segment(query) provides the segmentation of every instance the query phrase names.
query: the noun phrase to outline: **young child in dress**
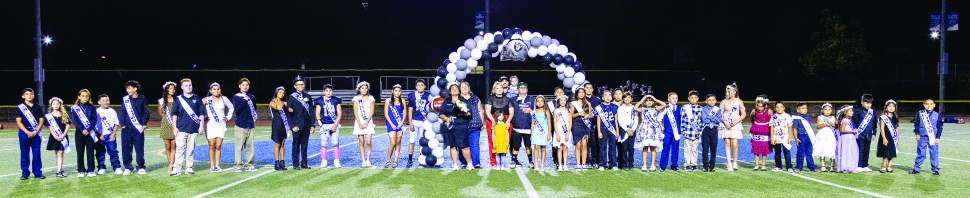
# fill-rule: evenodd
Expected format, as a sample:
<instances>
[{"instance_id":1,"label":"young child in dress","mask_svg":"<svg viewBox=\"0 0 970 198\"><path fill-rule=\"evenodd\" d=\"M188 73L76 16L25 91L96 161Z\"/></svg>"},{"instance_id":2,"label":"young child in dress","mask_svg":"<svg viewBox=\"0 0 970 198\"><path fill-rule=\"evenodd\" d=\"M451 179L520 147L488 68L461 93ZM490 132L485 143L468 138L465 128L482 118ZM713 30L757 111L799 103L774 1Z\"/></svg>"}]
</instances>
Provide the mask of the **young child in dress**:
<instances>
[{"instance_id":1,"label":"young child in dress","mask_svg":"<svg viewBox=\"0 0 970 198\"><path fill-rule=\"evenodd\" d=\"M635 148L641 149L642 166L641 171L646 172L647 158L648 152L651 157L649 171L655 171L658 150L661 150L663 145L663 130L662 117L658 113L663 111L667 104L662 101L657 99L649 93L645 96L635 105L635 110L640 111L641 123L636 136Z\"/></svg>"},{"instance_id":2,"label":"young child in dress","mask_svg":"<svg viewBox=\"0 0 970 198\"><path fill-rule=\"evenodd\" d=\"M877 140L877 157L883 158L880 173L893 172L892 165L892 161L896 156L898 151L897 147L898 143L898 126L899 121L896 112L896 101L891 99L884 104L884 110L883 115L880 116L879 129L879 137Z\"/></svg>"},{"instance_id":3,"label":"young child in dress","mask_svg":"<svg viewBox=\"0 0 970 198\"><path fill-rule=\"evenodd\" d=\"M572 136L571 132L572 124L571 119L572 115L569 111L568 107L568 97L561 95L556 97L556 101L557 106L554 111L555 121L555 136L553 141L554 143L553 147L557 147L557 152L553 154L557 156L558 171L567 171L567 161L569 148L573 148L572 141Z\"/></svg>"},{"instance_id":4,"label":"young child in dress","mask_svg":"<svg viewBox=\"0 0 970 198\"><path fill-rule=\"evenodd\" d=\"M813 156L818 158L821 165L821 172L835 171L835 161L836 145L838 133L836 129L836 118L832 115L833 111L833 106L829 103L822 104L821 115L817 117L817 123L816 127L818 130L816 142L813 142ZM829 160L830 167L828 169L824 163Z\"/></svg>"},{"instance_id":5,"label":"young child in dress","mask_svg":"<svg viewBox=\"0 0 970 198\"><path fill-rule=\"evenodd\" d=\"M534 117L532 125L532 135L531 140L533 148L533 159L535 163L534 170L540 172L544 171L545 162L547 157L546 148L550 143L552 132L550 127L551 113L543 96L536 96L535 107L533 113Z\"/></svg>"},{"instance_id":6,"label":"young child in dress","mask_svg":"<svg viewBox=\"0 0 970 198\"><path fill-rule=\"evenodd\" d=\"M792 124L793 132L797 146L796 163L795 170L799 172L803 171L803 160L807 165L809 170L814 172L818 171L813 159L814 143L817 139L814 132L811 128L810 117L807 113L807 103L803 102L796 103L796 113L791 116L793 122Z\"/></svg>"},{"instance_id":7,"label":"young child in dress","mask_svg":"<svg viewBox=\"0 0 970 198\"><path fill-rule=\"evenodd\" d=\"M508 126L505 119L496 119L492 131L492 136L493 144L492 153L496 154L496 165L498 170L508 170L508 162L505 161L508 153L508 145L509 141ZM496 111L495 117L500 118L505 116L504 111Z\"/></svg>"},{"instance_id":8,"label":"young child in dress","mask_svg":"<svg viewBox=\"0 0 970 198\"><path fill-rule=\"evenodd\" d=\"M54 151L56 159L57 170L55 174L57 178L65 178L67 176L62 169L64 158L64 153L70 152L69 141L66 131L68 130L71 123L68 117L67 110L63 106L63 100L57 97L54 97L49 100L48 112L45 116L48 126L51 132L48 138L47 150Z\"/></svg>"},{"instance_id":9,"label":"young child in dress","mask_svg":"<svg viewBox=\"0 0 970 198\"><path fill-rule=\"evenodd\" d=\"M933 111L936 105L933 99L928 98L923 101L924 110L919 111L914 122L915 127L914 132L917 137L917 155L913 169L909 174L919 174L921 166L926 157L926 150L929 150L930 160L932 167L933 175L939 175L939 165L938 156L939 142L943 128L943 119L941 119L940 113Z\"/></svg>"},{"instance_id":10,"label":"young child in dress","mask_svg":"<svg viewBox=\"0 0 970 198\"><path fill-rule=\"evenodd\" d=\"M750 129L751 137L751 151L755 156L755 165L753 170L758 171L760 166L760 171L767 171L766 162L767 164L767 155L771 153L771 129L769 126L769 122L774 112L769 109L769 101L766 95L762 94L756 98L756 108L748 115L753 115L751 118L752 125Z\"/></svg>"},{"instance_id":11,"label":"young child in dress","mask_svg":"<svg viewBox=\"0 0 970 198\"><path fill-rule=\"evenodd\" d=\"M838 162L838 167L837 171L844 173L854 173L858 172L859 155L857 139L859 129L854 126L851 120L854 114L852 105L845 105L838 111L837 115L839 121L838 125L841 133L837 142L838 144L836 149Z\"/></svg>"},{"instance_id":12,"label":"young child in dress","mask_svg":"<svg viewBox=\"0 0 970 198\"><path fill-rule=\"evenodd\" d=\"M785 166L784 168L790 173L794 173L792 168L790 151L792 146L791 144L794 140L794 134L792 134L792 120L791 115L785 113L785 107L783 101L776 101L774 105L774 113L771 118L771 143L775 154L774 158L776 167L772 171L783 171L782 166L782 155L784 155Z\"/></svg>"}]
</instances>

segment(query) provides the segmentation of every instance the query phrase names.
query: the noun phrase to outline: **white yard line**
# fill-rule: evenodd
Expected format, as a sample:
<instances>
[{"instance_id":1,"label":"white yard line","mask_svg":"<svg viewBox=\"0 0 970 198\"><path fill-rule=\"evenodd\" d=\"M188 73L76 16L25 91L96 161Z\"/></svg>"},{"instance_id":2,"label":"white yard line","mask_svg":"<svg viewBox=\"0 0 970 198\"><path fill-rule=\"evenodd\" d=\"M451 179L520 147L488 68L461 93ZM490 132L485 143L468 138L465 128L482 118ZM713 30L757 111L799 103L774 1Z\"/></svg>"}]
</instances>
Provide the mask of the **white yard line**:
<instances>
[{"instance_id":1,"label":"white yard line","mask_svg":"<svg viewBox=\"0 0 970 198\"><path fill-rule=\"evenodd\" d=\"M804 179L831 186L844 189L853 191L869 195L882 198L889 198L891 197L868 191L864 190L845 186L813 178L801 175L797 173L789 173L787 174L791 175ZM738 162L749 164L751 164L752 163L738 160ZM726 157L718 155L717 157L725 159L727 159Z\"/></svg>"},{"instance_id":2,"label":"white yard line","mask_svg":"<svg viewBox=\"0 0 970 198\"><path fill-rule=\"evenodd\" d=\"M0 178L5 177L17 175L23 174L20 172L16 173L13 173L4 175L0 175ZM61 167L64 168L75 166L77 164L66 164ZM41 169L42 171L47 170L56 169L56 167L46 167L48 168L43 168ZM31 174L32 176L32 173Z\"/></svg>"},{"instance_id":3,"label":"white yard line","mask_svg":"<svg viewBox=\"0 0 970 198\"><path fill-rule=\"evenodd\" d=\"M207 196L215 193L232 187L240 184L246 181L258 178L259 177L266 175L269 173L276 171L274 170L270 170L259 174L251 176L235 182L226 185L212 190L195 196L192 198L199 198ZM341 148L352 145L358 144L360 142L350 142L352 143L348 143L338 146ZM308 160L310 158L316 157L320 155L320 153L317 153L312 155L308 156ZM379 135L373 137L379 137L388 134L385 134L387 133Z\"/></svg>"},{"instance_id":4,"label":"white yard line","mask_svg":"<svg viewBox=\"0 0 970 198\"><path fill-rule=\"evenodd\" d=\"M944 159L948 160L957 161L961 162L970 163L970 160L955 159L951 158L943 157L939 157L940 159ZM917 156L917 154L911 153L902 152L898 152L898 153L910 155ZM873 151L875 151L875 149L870 149ZM928 153L927 154L928 156Z\"/></svg>"},{"instance_id":5,"label":"white yard line","mask_svg":"<svg viewBox=\"0 0 970 198\"><path fill-rule=\"evenodd\" d=\"M534 188L531 183L525 175L525 172L528 172L526 171L522 171L518 169L514 169L517 173L519 179L525 189L527 193L530 198L537 198L539 197L537 192Z\"/></svg>"}]
</instances>

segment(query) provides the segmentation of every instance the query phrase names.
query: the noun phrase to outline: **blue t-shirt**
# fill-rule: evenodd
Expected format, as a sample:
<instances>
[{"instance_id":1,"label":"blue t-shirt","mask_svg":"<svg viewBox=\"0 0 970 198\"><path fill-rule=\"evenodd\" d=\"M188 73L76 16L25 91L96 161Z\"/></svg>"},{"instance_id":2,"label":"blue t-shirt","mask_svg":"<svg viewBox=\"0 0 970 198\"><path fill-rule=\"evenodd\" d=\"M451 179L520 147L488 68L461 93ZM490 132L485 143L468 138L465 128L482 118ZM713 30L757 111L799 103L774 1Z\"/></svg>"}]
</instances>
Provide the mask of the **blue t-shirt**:
<instances>
[{"instance_id":1,"label":"blue t-shirt","mask_svg":"<svg viewBox=\"0 0 970 198\"><path fill-rule=\"evenodd\" d=\"M201 118L207 115L207 111L205 109L200 97L194 94L190 97L186 97L183 95L178 95L174 101L173 101L171 113L177 116L176 127L179 132L192 133L198 133L200 126ZM189 112L182 106L188 106L197 116L200 120L198 121L191 118ZM184 101L186 105L182 105Z\"/></svg>"},{"instance_id":2,"label":"blue t-shirt","mask_svg":"<svg viewBox=\"0 0 970 198\"><path fill-rule=\"evenodd\" d=\"M336 108L342 101L339 97L332 96L328 99L324 97L318 97L315 101L316 106L320 106L320 114L321 120L320 120L322 124L335 124L337 115Z\"/></svg>"},{"instance_id":3,"label":"blue t-shirt","mask_svg":"<svg viewBox=\"0 0 970 198\"><path fill-rule=\"evenodd\" d=\"M600 131L604 133L616 133L617 127L615 123L616 115L618 110L618 106L614 104L610 103L611 104L601 104L595 107L596 114L597 114L600 128ZM613 131L610 130L612 127Z\"/></svg>"},{"instance_id":4,"label":"blue t-shirt","mask_svg":"<svg viewBox=\"0 0 970 198\"><path fill-rule=\"evenodd\" d=\"M796 130L797 134L802 135L806 135L809 133L805 130L805 126L804 126L802 121L797 121L793 120L793 122L792 127ZM804 114L795 113L790 115L793 117L800 117L805 120L809 122L811 125L810 120L811 116Z\"/></svg>"},{"instance_id":5,"label":"blue t-shirt","mask_svg":"<svg viewBox=\"0 0 970 198\"><path fill-rule=\"evenodd\" d=\"M429 102L428 99L430 96L429 92L426 91L417 96L419 94L416 92L409 93L407 96L407 106L413 108L413 111L409 113L411 113L411 119L414 120L422 121L426 120L425 115L427 112L427 107Z\"/></svg>"}]
</instances>

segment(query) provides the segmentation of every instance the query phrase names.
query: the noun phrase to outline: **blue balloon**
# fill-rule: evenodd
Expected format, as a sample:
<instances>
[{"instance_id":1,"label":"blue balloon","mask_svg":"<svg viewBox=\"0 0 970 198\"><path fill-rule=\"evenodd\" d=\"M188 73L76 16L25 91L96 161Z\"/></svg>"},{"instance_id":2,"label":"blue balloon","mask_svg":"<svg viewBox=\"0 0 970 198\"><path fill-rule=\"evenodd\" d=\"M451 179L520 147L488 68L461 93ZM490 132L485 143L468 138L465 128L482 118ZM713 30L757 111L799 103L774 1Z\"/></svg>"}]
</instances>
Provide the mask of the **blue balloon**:
<instances>
[{"instance_id":1,"label":"blue balloon","mask_svg":"<svg viewBox=\"0 0 970 198\"><path fill-rule=\"evenodd\" d=\"M542 61L544 65L547 65L553 62L553 55L549 54L547 54L542 57Z\"/></svg>"},{"instance_id":2,"label":"blue balloon","mask_svg":"<svg viewBox=\"0 0 970 198\"><path fill-rule=\"evenodd\" d=\"M442 88L439 93L439 96L445 98L450 97L450 93L447 89L446 87L442 87ZM447 86L447 81L446 84L441 86Z\"/></svg>"},{"instance_id":3,"label":"blue balloon","mask_svg":"<svg viewBox=\"0 0 970 198\"><path fill-rule=\"evenodd\" d=\"M486 51L482 51L482 58L479 60L488 60L493 57L491 57L491 53L487 50Z\"/></svg>"},{"instance_id":4,"label":"blue balloon","mask_svg":"<svg viewBox=\"0 0 970 198\"><path fill-rule=\"evenodd\" d=\"M459 71L463 71L464 70L468 67L467 63L468 62L463 59L461 59L457 61L456 66ZM455 72L458 73L458 71Z\"/></svg>"},{"instance_id":5,"label":"blue balloon","mask_svg":"<svg viewBox=\"0 0 970 198\"><path fill-rule=\"evenodd\" d=\"M445 77L448 73L447 68L443 66L441 67L439 67L437 71L437 76L442 78L446 78Z\"/></svg>"},{"instance_id":6,"label":"blue balloon","mask_svg":"<svg viewBox=\"0 0 970 198\"><path fill-rule=\"evenodd\" d=\"M502 44L504 42L505 38L505 36L503 35L495 35L494 38L494 43L492 44ZM490 44L489 44L490 46L492 45ZM509 37L511 36L510 34Z\"/></svg>"},{"instance_id":7,"label":"blue balloon","mask_svg":"<svg viewBox=\"0 0 970 198\"><path fill-rule=\"evenodd\" d=\"M557 64L555 65L562 64L563 59L562 55L558 54L557 54L553 56L552 63Z\"/></svg>"},{"instance_id":8,"label":"blue balloon","mask_svg":"<svg viewBox=\"0 0 970 198\"><path fill-rule=\"evenodd\" d=\"M574 62L571 66L574 70L575 71L578 73L582 68L582 66L581 62L575 61L577 62Z\"/></svg>"},{"instance_id":9,"label":"blue balloon","mask_svg":"<svg viewBox=\"0 0 970 198\"><path fill-rule=\"evenodd\" d=\"M531 37L530 43L532 47L537 47L542 45L542 38L538 37L533 37L532 39Z\"/></svg>"},{"instance_id":10,"label":"blue balloon","mask_svg":"<svg viewBox=\"0 0 970 198\"><path fill-rule=\"evenodd\" d=\"M487 51L490 53L496 53L498 50L498 44L496 43L502 43L499 40L499 36L497 35L495 40L500 42L494 43L490 43L489 42ZM484 53L483 56L484 58Z\"/></svg>"},{"instance_id":11,"label":"blue balloon","mask_svg":"<svg viewBox=\"0 0 970 198\"><path fill-rule=\"evenodd\" d=\"M570 55L565 55L567 56L563 57L563 63L566 65L573 65L575 61L574 57Z\"/></svg>"},{"instance_id":12,"label":"blue balloon","mask_svg":"<svg viewBox=\"0 0 970 198\"><path fill-rule=\"evenodd\" d=\"M446 66L450 63L452 62L448 59L445 59L442 64L442 66Z\"/></svg>"},{"instance_id":13,"label":"blue balloon","mask_svg":"<svg viewBox=\"0 0 970 198\"><path fill-rule=\"evenodd\" d=\"M523 32L523 30L517 27L513 29L512 32L514 34L520 34L520 36Z\"/></svg>"},{"instance_id":14,"label":"blue balloon","mask_svg":"<svg viewBox=\"0 0 970 198\"><path fill-rule=\"evenodd\" d=\"M511 29L507 28L505 28L504 30L503 28L502 34L508 37L512 37L510 36L513 35L513 31Z\"/></svg>"},{"instance_id":15,"label":"blue balloon","mask_svg":"<svg viewBox=\"0 0 970 198\"><path fill-rule=\"evenodd\" d=\"M447 85L448 81L446 78L442 77L437 80L436 85L442 90L444 90L446 85Z\"/></svg>"},{"instance_id":16,"label":"blue balloon","mask_svg":"<svg viewBox=\"0 0 970 198\"><path fill-rule=\"evenodd\" d=\"M427 148L427 147L429 143L429 139L425 138L426 137L421 137L420 141L419 139L419 144L424 147Z\"/></svg>"},{"instance_id":17,"label":"blue balloon","mask_svg":"<svg viewBox=\"0 0 970 198\"><path fill-rule=\"evenodd\" d=\"M437 160L435 156L433 155L427 155L425 159L426 159L426 164L429 166L435 166L437 162Z\"/></svg>"},{"instance_id":18,"label":"blue balloon","mask_svg":"<svg viewBox=\"0 0 970 198\"><path fill-rule=\"evenodd\" d=\"M467 59L471 56L470 52L471 53L469 49L462 49L459 54L460 54L460 58L463 59Z\"/></svg>"},{"instance_id":19,"label":"blue balloon","mask_svg":"<svg viewBox=\"0 0 970 198\"><path fill-rule=\"evenodd\" d=\"M432 149L429 147L426 146L421 148L421 154L425 156L431 156L432 154Z\"/></svg>"}]
</instances>

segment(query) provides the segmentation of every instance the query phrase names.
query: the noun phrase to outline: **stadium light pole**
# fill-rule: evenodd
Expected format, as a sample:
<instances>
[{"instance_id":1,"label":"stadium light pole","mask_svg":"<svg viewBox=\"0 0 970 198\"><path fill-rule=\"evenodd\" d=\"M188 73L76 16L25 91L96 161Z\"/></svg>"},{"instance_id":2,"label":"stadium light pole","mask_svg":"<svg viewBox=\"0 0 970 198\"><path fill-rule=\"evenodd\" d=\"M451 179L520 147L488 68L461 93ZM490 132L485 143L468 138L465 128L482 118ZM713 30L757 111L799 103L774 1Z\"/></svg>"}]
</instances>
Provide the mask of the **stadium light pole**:
<instances>
[{"instance_id":1,"label":"stadium light pole","mask_svg":"<svg viewBox=\"0 0 970 198\"><path fill-rule=\"evenodd\" d=\"M36 19L36 35L35 40L37 57L34 60L34 74L35 82L37 82L37 88L36 93L38 97L36 97L37 102L34 103L39 105L43 108L45 107L44 100L44 89L43 91L44 76L45 72L42 66L42 43L48 43L48 44L52 41L49 37L45 38L42 38L41 29L41 11L40 7L41 5L40 0L36 0L35 3L36 11L35 15Z\"/></svg>"},{"instance_id":2,"label":"stadium light pole","mask_svg":"<svg viewBox=\"0 0 970 198\"><path fill-rule=\"evenodd\" d=\"M938 65L939 85L939 101L940 99L939 110L941 112L945 112L944 104L942 101L944 100L945 76L945 72L948 66L948 60L946 52L946 44L945 44L947 32L948 25L947 24L947 18L948 18L946 6L946 0L942 0L942 5L940 19L939 37L940 39L940 61Z\"/></svg>"},{"instance_id":3,"label":"stadium light pole","mask_svg":"<svg viewBox=\"0 0 970 198\"><path fill-rule=\"evenodd\" d=\"M483 68L485 75L485 80L484 80L486 88L486 93L490 92L492 88L491 85L492 85L490 76L490 64L491 58L484 60L484 68ZM484 32L486 33L490 32L490 0L485 0L485 13L484 24L485 22Z\"/></svg>"}]
</instances>

